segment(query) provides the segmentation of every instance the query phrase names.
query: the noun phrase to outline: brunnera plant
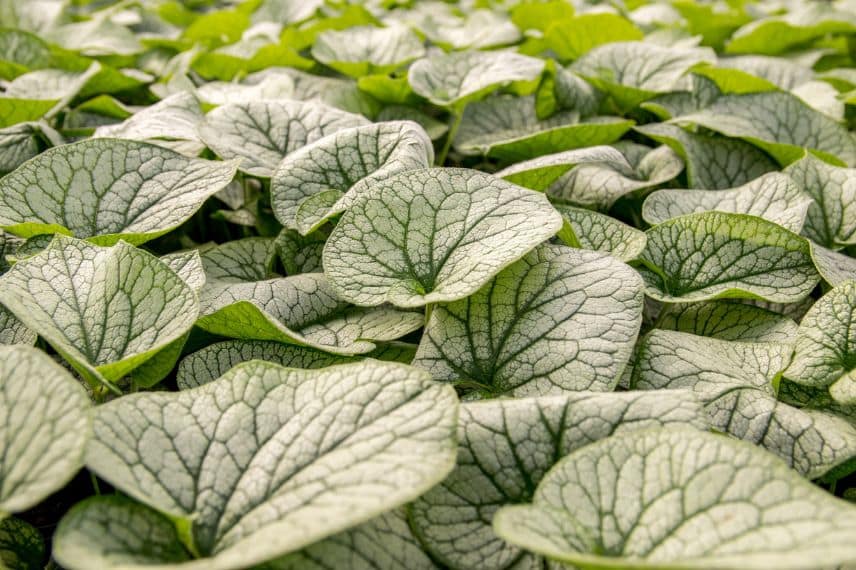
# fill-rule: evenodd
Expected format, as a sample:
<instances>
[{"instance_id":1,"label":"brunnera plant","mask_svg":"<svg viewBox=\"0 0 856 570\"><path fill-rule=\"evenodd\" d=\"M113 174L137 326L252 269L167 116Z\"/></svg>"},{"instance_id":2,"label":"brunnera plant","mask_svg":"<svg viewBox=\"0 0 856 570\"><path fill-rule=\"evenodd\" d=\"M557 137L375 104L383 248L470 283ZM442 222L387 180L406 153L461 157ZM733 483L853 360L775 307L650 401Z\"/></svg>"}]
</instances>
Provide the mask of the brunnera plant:
<instances>
[{"instance_id":1,"label":"brunnera plant","mask_svg":"<svg viewBox=\"0 0 856 570\"><path fill-rule=\"evenodd\" d=\"M527 568L846 568L856 564L856 117L856 18L849 2L687 1L350 2L319 0L0 2L0 569L509 570Z\"/></svg>"}]
</instances>

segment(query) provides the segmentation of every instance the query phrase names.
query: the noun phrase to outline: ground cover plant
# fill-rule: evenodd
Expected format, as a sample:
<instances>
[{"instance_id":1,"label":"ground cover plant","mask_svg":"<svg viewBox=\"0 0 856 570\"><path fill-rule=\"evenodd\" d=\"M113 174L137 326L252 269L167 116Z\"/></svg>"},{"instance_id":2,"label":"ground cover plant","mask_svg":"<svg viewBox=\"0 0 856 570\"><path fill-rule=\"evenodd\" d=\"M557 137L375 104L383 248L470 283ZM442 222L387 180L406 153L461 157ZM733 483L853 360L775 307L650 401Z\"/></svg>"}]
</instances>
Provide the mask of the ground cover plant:
<instances>
[{"instance_id":1,"label":"ground cover plant","mask_svg":"<svg viewBox=\"0 0 856 570\"><path fill-rule=\"evenodd\" d=\"M0 0L0 569L514 570L555 568L856 569L856 3L785 0L437 1L377 0Z\"/></svg>"}]
</instances>

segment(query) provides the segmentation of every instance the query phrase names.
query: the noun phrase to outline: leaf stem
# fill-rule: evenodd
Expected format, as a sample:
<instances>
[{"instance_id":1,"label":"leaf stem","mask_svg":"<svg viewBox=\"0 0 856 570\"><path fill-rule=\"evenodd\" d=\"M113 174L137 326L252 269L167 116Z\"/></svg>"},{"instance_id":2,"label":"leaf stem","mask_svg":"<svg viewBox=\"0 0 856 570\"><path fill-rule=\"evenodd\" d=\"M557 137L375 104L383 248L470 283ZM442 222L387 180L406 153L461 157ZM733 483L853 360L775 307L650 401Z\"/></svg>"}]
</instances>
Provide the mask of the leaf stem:
<instances>
[{"instance_id":1,"label":"leaf stem","mask_svg":"<svg viewBox=\"0 0 856 570\"><path fill-rule=\"evenodd\" d=\"M452 112L452 118L445 142L440 152L437 157L436 162L436 166L443 166L446 160L447 156L461 123L463 116L464 106L459 109L454 109Z\"/></svg>"},{"instance_id":2,"label":"leaf stem","mask_svg":"<svg viewBox=\"0 0 856 570\"><path fill-rule=\"evenodd\" d=\"M97 496L101 495L100 487L96 477L94 473L90 472L90 478L94 491Z\"/></svg>"}]
</instances>

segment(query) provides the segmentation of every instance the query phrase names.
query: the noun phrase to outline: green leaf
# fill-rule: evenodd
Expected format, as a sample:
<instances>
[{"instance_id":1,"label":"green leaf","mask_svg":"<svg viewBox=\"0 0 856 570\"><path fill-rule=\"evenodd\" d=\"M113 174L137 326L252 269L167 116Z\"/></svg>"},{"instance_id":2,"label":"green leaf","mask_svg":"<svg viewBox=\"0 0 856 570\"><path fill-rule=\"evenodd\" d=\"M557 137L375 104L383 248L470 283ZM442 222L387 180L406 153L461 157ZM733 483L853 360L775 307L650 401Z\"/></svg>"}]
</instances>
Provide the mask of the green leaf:
<instances>
[{"instance_id":1,"label":"green leaf","mask_svg":"<svg viewBox=\"0 0 856 570\"><path fill-rule=\"evenodd\" d=\"M571 69L592 83L598 88L608 93L622 111L628 111L659 94L680 90L687 71L693 66L703 62L715 62L715 54L707 48L691 48L663 47L652 43L640 42L617 42L596 47L575 62Z\"/></svg>"},{"instance_id":2,"label":"green leaf","mask_svg":"<svg viewBox=\"0 0 856 570\"><path fill-rule=\"evenodd\" d=\"M781 16L772 16L751 22L736 31L726 46L726 51L730 53L756 53L776 55L792 48L828 34L851 34L856 32L856 19L850 11L840 11L831 6L807 3L803 5L796 5L795 9Z\"/></svg>"},{"instance_id":3,"label":"green leaf","mask_svg":"<svg viewBox=\"0 0 856 570\"><path fill-rule=\"evenodd\" d=\"M641 148L645 150L641 157L630 161L632 168L627 168L627 164L617 163L585 164L572 170L560 178L547 190L547 194L558 201L565 202L589 208L607 210L621 197L629 193L653 187L668 182L680 174L685 166L679 156L665 145L654 149Z\"/></svg>"},{"instance_id":4,"label":"green leaf","mask_svg":"<svg viewBox=\"0 0 856 570\"><path fill-rule=\"evenodd\" d=\"M850 280L856 280L856 258L828 249L810 241L812 259L818 272L825 281L834 287Z\"/></svg>"},{"instance_id":5,"label":"green leaf","mask_svg":"<svg viewBox=\"0 0 856 570\"><path fill-rule=\"evenodd\" d=\"M493 519L495 532L516 545L561 561L596 568L632 567L637 568L689 567L790 568L833 566L853 559L856 553L852 538L856 508L803 479L778 459L750 444L695 430L672 427L617 435L571 453L542 479L532 504L502 508ZM630 480L634 485L622 485L620 494L617 485Z\"/></svg>"},{"instance_id":6,"label":"green leaf","mask_svg":"<svg viewBox=\"0 0 856 570\"><path fill-rule=\"evenodd\" d=\"M542 60L506 51L465 51L445 54L436 54L418 60L411 65L407 76L414 91L438 106L460 108L470 101L479 99L502 86L517 81L535 81L545 68Z\"/></svg>"},{"instance_id":7,"label":"green leaf","mask_svg":"<svg viewBox=\"0 0 856 570\"><path fill-rule=\"evenodd\" d=\"M253 101L246 103L222 105L207 114L199 132L202 139L217 155L224 159L241 158L241 171L255 176L270 177L282 159L288 154L327 135L344 128L364 125L369 123L364 117L332 108L317 102L282 101Z\"/></svg>"},{"instance_id":8,"label":"green leaf","mask_svg":"<svg viewBox=\"0 0 856 570\"><path fill-rule=\"evenodd\" d=\"M344 300L371 307L388 301L400 307L417 307L432 303L459 300L475 292L500 271L561 229L561 218L543 195L519 187L487 174L465 169L439 168L406 172L377 183L371 193L361 197L342 217L325 246L323 257L324 270L334 289Z\"/></svg>"},{"instance_id":9,"label":"green leaf","mask_svg":"<svg viewBox=\"0 0 856 570\"><path fill-rule=\"evenodd\" d=\"M607 146L592 146L582 149L565 151L541 156L525 161L516 163L496 173L496 176L515 184L538 191L544 191L563 174L580 164L597 163L617 164L626 169L632 168L623 155L613 147Z\"/></svg>"},{"instance_id":10,"label":"green leaf","mask_svg":"<svg viewBox=\"0 0 856 570\"><path fill-rule=\"evenodd\" d=\"M34 506L65 485L81 469L84 450L91 428L90 402L86 392L70 374L40 350L26 346L0 346L0 417L4 418L0 433L0 519L11 513L22 511Z\"/></svg>"},{"instance_id":11,"label":"green leaf","mask_svg":"<svg viewBox=\"0 0 856 570\"><path fill-rule=\"evenodd\" d=\"M0 180L0 227L25 238L46 233L63 233L109 245L123 239L131 243L140 244L176 228L195 213L206 199L227 185L234 178L236 163L187 158L167 149L144 143L114 139L93 139L49 149Z\"/></svg>"},{"instance_id":12,"label":"green leaf","mask_svg":"<svg viewBox=\"0 0 856 570\"><path fill-rule=\"evenodd\" d=\"M645 233L625 224L614 218L589 210L558 204L554 207L563 215L564 225L558 236L566 245L583 249L605 252L623 261L629 261L637 258L644 250L647 239Z\"/></svg>"},{"instance_id":13,"label":"green leaf","mask_svg":"<svg viewBox=\"0 0 856 570\"><path fill-rule=\"evenodd\" d=\"M743 185L764 174L778 169L777 164L765 153L753 145L738 139L731 139L716 135L689 132L674 125L662 123L654 123L633 128L660 143L667 145L684 160L689 187L694 188L726 189Z\"/></svg>"},{"instance_id":14,"label":"green leaf","mask_svg":"<svg viewBox=\"0 0 856 570\"><path fill-rule=\"evenodd\" d=\"M50 48L45 42L35 35L19 29L8 28L0 30L0 77L6 80L11 80L28 71L48 67L51 62L51 53Z\"/></svg>"},{"instance_id":15,"label":"green leaf","mask_svg":"<svg viewBox=\"0 0 856 570\"><path fill-rule=\"evenodd\" d=\"M262 362L243 363L218 380L195 389L174 393L145 393L125 397L98 407L93 438L87 450L86 463L92 471L135 499L170 516L186 531L185 539L209 569L245 568L302 548L412 500L444 478L454 466L457 399L452 389L434 384L425 372L400 364L367 361L305 372ZM74 558L61 556L62 563L73 569L101 566L90 550L76 549ZM82 525L65 525L72 531ZM164 410L175 410L167 419Z\"/></svg>"},{"instance_id":16,"label":"green leaf","mask_svg":"<svg viewBox=\"0 0 856 570\"><path fill-rule=\"evenodd\" d=\"M631 22L616 14L605 12L600 13L592 12L557 21L546 28L544 39L549 49L556 53L561 60L576 60L594 48L609 43L634 41L643 39L643 32Z\"/></svg>"},{"instance_id":17,"label":"green leaf","mask_svg":"<svg viewBox=\"0 0 856 570\"><path fill-rule=\"evenodd\" d=\"M838 381L846 385L853 381L851 374L856 368L856 281L848 281L835 287L816 302L801 321L799 331L797 336L793 360L785 375L789 379L800 384L813 387L829 387L832 391ZM852 404L856 401L848 401L843 403Z\"/></svg>"},{"instance_id":18,"label":"green leaf","mask_svg":"<svg viewBox=\"0 0 856 570\"><path fill-rule=\"evenodd\" d=\"M748 214L760 217L780 225L794 232L798 232L802 229L808 208L813 201L789 176L779 173L769 173L739 187L728 190L703 190L667 189L655 191L646 198L642 208L642 217L652 225L687 214L709 211L715 211Z\"/></svg>"},{"instance_id":19,"label":"green leaf","mask_svg":"<svg viewBox=\"0 0 856 570\"><path fill-rule=\"evenodd\" d=\"M201 314L197 326L212 333L228 337L250 340L270 340L311 347L336 354L350 355L369 352L375 349L374 341L395 340L421 327L424 319L421 314L403 311L387 306L373 308L353 307L337 296L326 277L318 272L255 282L233 283L215 283L203 290L200 296Z\"/></svg>"},{"instance_id":20,"label":"green leaf","mask_svg":"<svg viewBox=\"0 0 856 570\"><path fill-rule=\"evenodd\" d=\"M534 29L544 31L554 23L570 20L574 15L574 6L561 0L554 0L545 2L533 3L520 3L513 7L510 12L512 22L521 30L527 30Z\"/></svg>"},{"instance_id":21,"label":"green leaf","mask_svg":"<svg viewBox=\"0 0 856 570\"><path fill-rule=\"evenodd\" d=\"M641 280L630 267L603 253L579 251L562 246L542 245L500 273L467 299L434 307L413 364L428 370L435 379L458 384L462 388L487 396L503 395L520 396L553 394L581 390L608 391L613 389L631 354L641 323L643 297Z\"/></svg>"},{"instance_id":22,"label":"green leaf","mask_svg":"<svg viewBox=\"0 0 856 570\"><path fill-rule=\"evenodd\" d=\"M196 319L198 308L196 293L165 264L152 255L122 242L107 248L59 235L42 252L19 262L0 278L0 302L12 311L19 320L46 340L89 382L103 382L109 386L188 331Z\"/></svg>"},{"instance_id":23,"label":"green leaf","mask_svg":"<svg viewBox=\"0 0 856 570\"><path fill-rule=\"evenodd\" d=\"M531 501L537 484L561 457L611 435L657 426L687 426L706 427L703 413L697 401L686 393L649 394L638 393L569 393L548 397L466 403L462 405L458 429L459 446L457 468L442 483L418 499L411 507L411 520L418 534L435 557L452 568L540 568L545 564L540 558L504 541L495 535L490 523L494 515L502 506Z\"/></svg>"},{"instance_id":24,"label":"green leaf","mask_svg":"<svg viewBox=\"0 0 856 570\"><path fill-rule=\"evenodd\" d=\"M386 28L380 28L372 26L358 26L339 31L332 30L321 33L312 46L312 54L315 59L342 73L356 78L375 73L388 73L424 55L425 49L421 40L406 26L394 26Z\"/></svg>"},{"instance_id":25,"label":"green leaf","mask_svg":"<svg viewBox=\"0 0 856 570\"><path fill-rule=\"evenodd\" d=\"M555 73L553 92L556 106L561 110L574 110L578 112L584 117L595 115L600 107L605 97L603 93L569 69L559 68Z\"/></svg>"},{"instance_id":26,"label":"green leaf","mask_svg":"<svg viewBox=\"0 0 856 570\"><path fill-rule=\"evenodd\" d=\"M46 115L57 104L57 100L42 100L24 99L8 97L0 97L0 129L27 122L37 121Z\"/></svg>"},{"instance_id":27,"label":"green leaf","mask_svg":"<svg viewBox=\"0 0 856 570\"><path fill-rule=\"evenodd\" d=\"M656 322L656 328L677 331L724 340L752 342L767 342L794 343L798 327L792 319L760 307L729 301L709 301L711 302L670 304L663 309Z\"/></svg>"},{"instance_id":28,"label":"green leaf","mask_svg":"<svg viewBox=\"0 0 856 570\"><path fill-rule=\"evenodd\" d=\"M725 42L737 28L751 21L751 17L746 12L742 5L719 3L703 4L688 0L678 0L671 5L679 12L686 22L687 30L692 36L701 35L703 39L702 43L720 50Z\"/></svg>"},{"instance_id":29,"label":"green leaf","mask_svg":"<svg viewBox=\"0 0 856 570\"><path fill-rule=\"evenodd\" d=\"M593 117L585 122L579 122L579 115L574 112L559 113L545 120L539 120L536 115L535 100L531 97L508 97L498 96L469 105L463 115L461 126L454 143L455 149L464 154L482 154L507 162L521 161L560 151L611 143L619 139L635 123L616 117Z\"/></svg>"},{"instance_id":30,"label":"green leaf","mask_svg":"<svg viewBox=\"0 0 856 570\"><path fill-rule=\"evenodd\" d=\"M263 360L292 368L313 369L360 360L353 357L331 354L306 347L284 344L275 341L231 340L210 345L183 358L177 369L176 380L179 389L193 388L217 379L238 364L252 360ZM405 343L389 343L361 356L394 362L411 363L417 347Z\"/></svg>"},{"instance_id":31,"label":"green leaf","mask_svg":"<svg viewBox=\"0 0 856 570\"><path fill-rule=\"evenodd\" d=\"M432 166L434 153L431 141L420 126L410 121L379 123L341 130L316 141L288 155L277 168L271 180L271 195L272 207L277 218L286 227L298 230L303 235L310 233L330 218L344 211L377 183L397 173Z\"/></svg>"},{"instance_id":32,"label":"green leaf","mask_svg":"<svg viewBox=\"0 0 856 570\"><path fill-rule=\"evenodd\" d=\"M715 212L705 212L676 218L655 226L646 232L648 239L646 247L640 258L646 268L640 270L647 285L646 294L657 300L668 302L692 302L722 298L762 299L777 302L796 302L807 296L819 280L813 265L807 240L771 222L750 215Z\"/></svg>"},{"instance_id":33,"label":"green leaf","mask_svg":"<svg viewBox=\"0 0 856 570\"><path fill-rule=\"evenodd\" d=\"M46 553L44 542L38 530L29 524L21 520L13 518L8 518L0 521L0 566L9 570L43 570Z\"/></svg>"},{"instance_id":34,"label":"green leaf","mask_svg":"<svg viewBox=\"0 0 856 570\"><path fill-rule=\"evenodd\" d=\"M802 159L789 166L785 171L815 202L809 206L806 222L803 233L815 242L828 248L836 248L856 244L856 169L832 166L807 154Z\"/></svg>"},{"instance_id":35,"label":"green leaf","mask_svg":"<svg viewBox=\"0 0 856 570\"><path fill-rule=\"evenodd\" d=\"M826 160L856 166L856 140L846 128L827 116L809 107L795 95L779 91L737 95L724 95L706 108L696 112L674 118L671 122L683 125L698 125L730 137L743 139L767 152L784 166L802 158L805 148Z\"/></svg>"}]
</instances>

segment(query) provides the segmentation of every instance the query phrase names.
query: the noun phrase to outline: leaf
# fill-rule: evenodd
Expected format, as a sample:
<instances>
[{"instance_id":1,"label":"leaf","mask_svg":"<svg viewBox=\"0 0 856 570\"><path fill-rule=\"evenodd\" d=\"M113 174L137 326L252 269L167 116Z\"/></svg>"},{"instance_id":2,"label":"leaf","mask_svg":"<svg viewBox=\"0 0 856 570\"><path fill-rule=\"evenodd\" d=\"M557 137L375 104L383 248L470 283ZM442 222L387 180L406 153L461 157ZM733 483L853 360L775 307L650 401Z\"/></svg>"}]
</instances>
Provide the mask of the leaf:
<instances>
[{"instance_id":1,"label":"leaf","mask_svg":"<svg viewBox=\"0 0 856 570\"><path fill-rule=\"evenodd\" d=\"M789 166L785 171L806 193L814 199L814 203L810 205L803 233L815 242L828 248L836 248L856 244L856 169L834 167L807 154L802 159Z\"/></svg>"},{"instance_id":2,"label":"leaf","mask_svg":"<svg viewBox=\"0 0 856 570\"><path fill-rule=\"evenodd\" d=\"M517 81L534 81L540 76L544 68L544 64L541 60L511 52L465 51L442 54L436 54L418 60L411 65L408 74L408 79L414 91L434 104L443 107L454 107L459 109L471 101L479 99L502 86Z\"/></svg>"},{"instance_id":3,"label":"leaf","mask_svg":"<svg viewBox=\"0 0 856 570\"><path fill-rule=\"evenodd\" d=\"M325 246L323 257L324 270L334 290L345 300L359 305L372 306L388 302L401 307L417 307L430 303L455 301L474 293L499 272L558 231L561 226L561 218L542 194L529 191L489 175L466 169L441 168L406 172L377 183L372 191L354 204L342 217Z\"/></svg>"},{"instance_id":4,"label":"leaf","mask_svg":"<svg viewBox=\"0 0 856 570\"><path fill-rule=\"evenodd\" d=\"M272 277L275 252L274 240L270 238L252 237L239 240L234 240L206 250L200 256L205 275L209 281L221 283L236 283L250 281L260 281Z\"/></svg>"},{"instance_id":5,"label":"leaf","mask_svg":"<svg viewBox=\"0 0 856 570\"><path fill-rule=\"evenodd\" d=\"M93 138L117 138L141 141L159 145L192 157L197 156L205 146L199 139L197 131L203 117L198 100L195 95L185 92L180 92L139 111L126 120L116 125L98 127L93 134Z\"/></svg>"},{"instance_id":6,"label":"leaf","mask_svg":"<svg viewBox=\"0 0 856 570\"><path fill-rule=\"evenodd\" d=\"M450 6L437 3L424 4L424 15L415 27L434 43L449 51L455 50L488 48L517 43L520 39L520 32L504 13L486 9L469 9L463 14ZM423 7L417 4L417 8Z\"/></svg>"},{"instance_id":7,"label":"leaf","mask_svg":"<svg viewBox=\"0 0 856 570\"><path fill-rule=\"evenodd\" d=\"M49 149L0 180L0 227L24 238L47 233L64 233L109 246L121 239L134 244L144 243L179 226L196 212L205 200L227 185L235 175L236 163L187 158L167 149L144 143L114 139L92 139Z\"/></svg>"},{"instance_id":8,"label":"leaf","mask_svg":"<svg viewBox=\"0 0 856 570\"><path fill-rule=\"evenodd\" d=\"M750 444L695 430L672 427L617 435L571 453L542 479L531 505L504 507L494 517L494 529L501 537L521 547L564 562L599 567L679 567L802 568L808 566L835 566L856 556L852 539L856 508L828 494L789 469L783 462ZM619 495L614 488L619 481L635 481L635 485L623 485ZM644 468L655 463L659 469Z\"/></svg>"},{"instance_id":9,"label":"leaf","mask_svg":"<svg viewBox=\"0 0 856 570\"><path fill-rule=\"evenodd\" d=\"M555 103L560 110L574 110L578 112L584 117L595 115L605 97L604 93L599 90L572 71L566 68L558 68L555 73L555 83L553 89L553 95L555 99Z\"/></svg>"},{"instance_id":10,"label":"leaf","mask_svg":"<svg viewBox=\"0 0 856 570\"><path fill-rule=\"evenodd\" d=\"M321 257L327 236L318 230L307 236L302 236L295 230L283 229L276 239L275 246L279 257L288 275L294 275L302 273L322 272Z\"/></svg>"},{"instance_id":11,"label":"leaf","mask_svg":"<svg viewBox=\"0 0 856 570\"><path fill-rule=\"evenodd\" d=\"M0 304L0 345L12 345L16 344L31 345L35 345L38 336L15 317L13 313L4 306Z\"/></svg>"},{"instance_id":12,"label":"leaf","mask_svg":"<svg viewBox=\"0 0 856 570\"><path fill-rule=\"evenodd\" d=\"M177 252L163 256L159 259L165 264L189 286L193 291L197 293L203 288L206 283L206 276L202 260L198 250L189 250L187 251Z\"/></svg>"},{"instance_id":13,"label":"leaf","mask_svg":"<svg viewBox=\"0 0 856 570\"><path fill-rule=\"evenodd\" d=\"M369 123L366 119L358 115L338 110L317 102L302 102L286 100L272 101L253 101L246 103L222 105L207 114L199 130L200 136L207 146L223 159L241 158L241 171L254 176L269 177L283 158L288 154L327 135L344 128L359 126Z\"/></svg>"},{"instance_id":14,"label":"leaf","mask_svg":"<svg viewBox=\"0 0 856 570\"><path fill-rule=\"evenodd\" d=\"M632 168L622 154L614 148L609 146L593 146L585 148L549 154L514 164L497 172L496 176L518 185L540 191L544 191L563 174L580 164L593 163L617 164L626 169Z\"/></svg>"},{"instance_id":15,"label":"leaf","mask_svg":"<svg viewBox=\"0 0 856 570\"><path fill-rule=\"evenodd\" d=\"M645 233L625 224L614 218L588 210L557 204L556 209L562 214L564 221L564 226L557 236L567 245L573 247L604 252L612 255L623 261L629 261L637 258L644 250L647 239Z\"/></svg>"},{"instance_id":16,"label":"leaf","mask_svg":"<svg viewBox=\"0 0 856 570\"><path fill-rule=\"evenodd\" d=\"M9 570L43 570L46 553L44 542L38 530L29 524L19 519L8 518L0 521L0 565Z\"/></svg>"},{"instance_id":17,"label":"leaf","mask_svg":"<svg viewBox=\"0 0 856 570\"><path fill-rule=\"evenodd\" d=\"M494 534L491 523L495 512L504 506L530 501L540 480L561 457L616 433L627 433L660 425L673 427L689 425L705 428L703 412L694 398L685 393L648 394L637 393L569 393L548 397L466 403L462 405L458 429L459 446L457 468L442 483L418 499L411 507L412 524L432 554L451 568L529 568L544 567L540 558L502 540Z\"/></svg>"},{"instance_id":18,"label":"leaf","mask_svg":"<svg viewBox=\"0 0 856 570\"><path fill-rule=\"evenodd\" d=\"M0 130L0 174L6 174L14 170L23 163L39 154L45 146L55 142L59 143L62 139L59 134L44 123L20 123Z\"/></svg>"},{"instance_id":19,"label":"leaf","mask_svg":"<svg viewBox=\"0 0 856 570\"><path fill-rule=\"evenodd\" d=\"M772 16L754 21L737 30L725 47L728 53L759 53L776 55L798 45L829 34L856 32L856 20L851 13L837 10L833 7L807 4L796 6L794 10L782 16Z\"/></svg>"},{"instance_id":20,"label":"leaf","mask_svg":"<svg viewBox=\"0 0 856 570\"><path fill-rule=\"evenodd\" d=\"M547 46L563 60L576 60L595 47L610 43L643 40L643 33L633 23L616 14L605 12L601 13L591 12L554 22L546 28L544 38Z\"/></svg>"},{"instance_id":21,"label":"leaf","mask_svg":"<svg viewBox=\"0 0 856 570\"><path fill-rule=\"evenodd\" d=\"M468 298L434 308L413 363L429 371L436 380L451 382L485 396L509 395L514 397L551 394L581 390L608 391L613 389L631 354L641 322L642 308L642 283L633 270L610 256L558 246L542 245L503 271Z\"/></svg>"},{"instance_id":22,"label":"leaf","mask_svg":"<svg viewBox=\"0 0 856 570\"><path fill-rule=\"evenodd\" d=\"M310 369L321 368L337 364L359 361L359 358L332 354L305 347L270 341L238 340L230 340L210 345L183 358L177 369L176 380L179 389L193 388L217 379L238 364L252 360L262 360L293 368ZM360 356L382 360L409 364L413 359L417 347L404 343L390 343L378 346L375 350Z\"/></svg>"},{"instance_id":23,"label":"leaf","mask_svg":"<svg viewBox=\"0 0 856 570\"><path fill-rule=\"evenodd\" d=\"M844 127L825 115L809 107L795 95L779 91L722 96L706 108L696 112L673 118L671 122L681 125L698 125L730 137L743 139L767 152L782 165L787 165L801 158L806 149L826 160L856 166L856 140Z\"/></svg>"},{"instance_id":24,"label":"leaf","mask_svg":"<svg viewBox=\"0 0 856 570\"><path fill-rule=\"evenodd\" d=\"M337 296L324 274L309 273L290 277L243 283L219 283L205 289L200 296L201 314L197 326L212 333L228 337L250 340L270 340L311 347L336 354L350 355L371 352L376 346L373 341L395 340L421 327L424 319L419 313L406 312L387 306L373 308L353 307Z\"/></svg>"},{"instance_id":25,"label":"leaf","mask_svg":"<svg viewBox=\"0 0 856 570\"><path fill-rule=\"evenodd\" d=\"M277 219L287 227L298 230L303 236L310 233L333 216L346 210L376 183L400 172L430 167L433 162L434 151L431 141L420 126L410 121L398 121L381 123L341 130L325 137L290 154L280 163L271 180L271 202Z\"/></svg>"},{"instance_id":26,"label":"leaf","mask_svg":"<svg viewBox=\"0 0 856 570\"><path fill-rule=\"evenodd\" d=\"M646 294L655 299L667 302L694 302L719 298L737 298L760 299L776 302L796 302L807 296L819 280L811 259L808 242L797 235L771 222L750 215L713 212L687 215L664 222L647 231L647 245L640 258L645 267L641 272L647 284Z\"/></svg>"},{"instance_id":27,"label":"leaf","mask_svg":"<svg viewBox=\"0 0 856 570\"><path fill-rule=\"evenodd\" d=\"M635 165L628 169L625 164L619 163L584 164L572 170L560 178L547 190L547 194L556 200L589 208L607 210L621 197L629 193L653 187L668 182L680 174L684 167L682 159L665 145L655 149L646 151L640 159L630 161Z\"/></svg>"},{"instance_id":28,"label":"leaf","mask_svg":"<svg viewBox=\"0 0 856 570\"><path fill-rule=\"evenodd\" d=\"M84 390L68 372L54 362L44 353L32 347L18 345L14 346L0 346L0 417L4 418L0 436L0 518L12 513L27 510L64 486L82 466L84 448L90 435L91 423L89 399ZM0 521L0 538L4 525Z\"/></svg>"},{"instance_id":29,"label":"leaf","mask_svg":"<svg viewBox=\"0 0 856 570\"><path fill-rule=\"evenodd\" d=\"M797 336L793 360L786 373L787 378L800 384L815 387L830 387L831 391L838 382L848 384L853 381L849 374L856 369L856 281L847 281L828 292L810 308L801 322ZM843 402L851 404L855 402Z\"/></svg>"},{"instance_id":30,"label":"leaf","mask_svg":"<svg viewBox=\"0 0 856 570\"><path fill-rule=\"evenodd\" d=\"M693 66L703 62L715 62L715 54L709 48L668 48L645 42L614 42L596 47L584 55L574 63L571 69L610 95L621 110L626 111L659 94L679 90L684 74Z\"/></svg>"},{"instance_id":31,"label":"leaf","mask_svg":"<svg viewBox=\"0 0 856 570\"><path fill-rule=\"evenodd\" d=\"M684 160L689 187L696 188L726 189L743 185L764 174L779 169L774 161L761 150L739 139L731 139L720 136L689 132L674 125L662 123L653 123L633 128L645 135L663 144L667 145Z\"/></svg>"},{"instance_id":32,"label":"leaf","mask_svg":"<svg viewBox=\"0 0 856 570\"><path fill-rule=\"evenodd\" d=\"M699 303L668 304L658 317L656 326L660 329L677 331L724 340L752 342L769 342L792 343L796 337L798 326L792 319L760 307L729 301L711 301Z\"/></svg>"},{"instance_id":33,"label":"leaf","mask_svg":"<svg viewBox=\"0 0 856 570\"><path fill-rule=\"evenodd\" d=\"M386 28L380 28L372 26L357 26L341 31L333 30L325 31L319 35L312 46L312 54L315 59L344 74L356 78L375 73L388 73L424 55L425 49L421 40L406 26L394 26Z\"/></svg>"},{"instance_id":34,"label":"leaf","mask_svg":"<svg viewBox=\"0 0 856 570\"><path fill-rule=\"evenodd\" d=\"M818 272L825 281L834 287L850 280L856 280L856 258L820 246L810 241L812 259Z\"/></svg>"},{"instance_id":35,"label":"leaf","mask_svg":"<svg viewBox=\"0 0 856 570\"><path fill-rule=\"evenodd\" d=\"M766 219L794 232L798 232L802 229L806 214L812 200L789 176L779 173L769 173L739 187L727 190L677 190L667 189L655 191L646 198L642 208L642 216L649 224L656 224L687 214L709 211L715 211L748 214Z\"/></svg>"},{"instance_id":36,"label":"leaf","mask_svg":"<svg viewBox=\"0 0 856 570\"><path fill-rule=\"evenodd\" d=\"M413 499L445 477L454 465L457 401L452 388L435 385L426 373L405 365L367 361L305 372L258 361L242 364L214 383L176 393L153 393L130 395L98 407L93 438L85 457L89 469L142 503L170 515L187 530L186 541L211 569L244 568L294 551L360 523ZM85 551L62 561L71 568L92 567L94 562ZM176 414L167 422L162 411L169 409Z\"/></svg>"},{"instance_id":37,"label":"leaf","mask_svg":"<svg viewBox=\"0 0 856 570\"><path fill-rule=\"evenodd\" d=\"M266 100L289 99L294 95L295 85L291 76L284 74L268 75L253 84L244 84L220 81L211 81L200 86L196 91L196 95L200 100L213 105L240 104L246 104L253 101Z\"/></svg>"},{"instance_id":38,"label":"leaf","mask_svg":"<svg viewBox=\"0 0 856 570\"><path fill-rule=\"evenodd\" d=\"M19 262L0 278L0 302L12 311L19 320L50 343L81 375L92 383L101 382L109 386L156 354L160 350L189 330L198 315L198 303L194 291L165 264L152 255L122 242L107 248L59 235L40 253Z\"/></svg>"},{"instance_id":39,"label":"leaf","mask_svg":"<svg viewBox=\"0 0 856 570\"><path fill-rule=\"evenodd\" d=\"M6 28L0 31L0 77L6 80L10 80L30 70L48 67L51 62L50 48L45 42L35 35L19 29Z\"/></svg>"}]
</instances>

